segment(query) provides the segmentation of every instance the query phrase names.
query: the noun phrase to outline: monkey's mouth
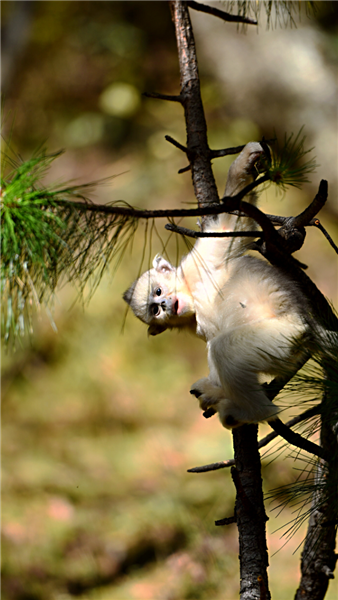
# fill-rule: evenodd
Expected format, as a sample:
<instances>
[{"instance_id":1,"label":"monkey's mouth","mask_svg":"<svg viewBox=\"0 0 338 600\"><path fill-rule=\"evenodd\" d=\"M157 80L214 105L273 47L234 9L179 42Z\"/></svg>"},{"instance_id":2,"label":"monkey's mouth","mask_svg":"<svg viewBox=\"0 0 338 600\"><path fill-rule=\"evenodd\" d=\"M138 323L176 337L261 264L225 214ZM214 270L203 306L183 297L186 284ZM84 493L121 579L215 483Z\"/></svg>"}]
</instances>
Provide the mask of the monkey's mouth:
<instances>
[{"instance_id":1,"label":"monkey's mouth","mask_svg":"<svg viewBox=\"0 0 338 600\"><path fill-rule=\"evenodd\" d=\"M176 316L178 314L179 308L179 302L177 299L173 304L173 312Z\"/></svg>"}]
</instances>

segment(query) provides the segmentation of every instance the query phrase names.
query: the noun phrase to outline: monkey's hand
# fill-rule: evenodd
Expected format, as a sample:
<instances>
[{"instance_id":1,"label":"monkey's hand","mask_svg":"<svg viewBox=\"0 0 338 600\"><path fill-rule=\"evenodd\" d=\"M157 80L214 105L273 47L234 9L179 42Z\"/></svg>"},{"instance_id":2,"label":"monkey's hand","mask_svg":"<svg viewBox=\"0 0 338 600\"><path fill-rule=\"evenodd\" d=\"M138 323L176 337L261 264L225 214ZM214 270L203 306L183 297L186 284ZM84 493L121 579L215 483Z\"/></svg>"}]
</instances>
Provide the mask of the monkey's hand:
<instances>
[{"instance_id":1,"label":"monkey's hand","mask_svg":"<svg viewBox=\"0 0 338 600\"><path fill-rule=\"evenodd\" d=\"M244 407L236 401L226 397L224 389L211 381L210 378L202 378L193 384L191 388L190 393L198 399L200 407L204 412L212 409L218 413L220 421L225 428L230 429L237 427L245 423L255 423L276 418L279 411L278 407L271 403L264 394L266 402L262 410L257 411L257 407L250 411L248 407Z\"/></svg>"},{"instance_id":2,"label":"monkey's hand","mask_svg":"<svg viewBox=\"0 0 338 600\"><path fill-rule=\"evenodd\" d=\"M224 427L230 429L241 424L238 420L233 417L233 407L232 403L226 400L224 396L224 390L219 386L215 384L208 378L202 378L193 384L190 393L198 399L200 407L204 412L208 411L212 409L219 414L220 419Z\"/></svg>"},{"instance_id":3,"label":"monkey's hand","mask_svg":"<svg viewBox=\"0 0 338 600\"><path fill-rule=\"evenodd\" d=\"M224 398L224 392L222 388L218 386L211 382L209 378L202 378L193 384L191 388L190 393L196 397L199 401L200 407L203 411L207 410L209 408L214 408L217 412L217 406L220 401Z\"/></svg>"}]
</instances>

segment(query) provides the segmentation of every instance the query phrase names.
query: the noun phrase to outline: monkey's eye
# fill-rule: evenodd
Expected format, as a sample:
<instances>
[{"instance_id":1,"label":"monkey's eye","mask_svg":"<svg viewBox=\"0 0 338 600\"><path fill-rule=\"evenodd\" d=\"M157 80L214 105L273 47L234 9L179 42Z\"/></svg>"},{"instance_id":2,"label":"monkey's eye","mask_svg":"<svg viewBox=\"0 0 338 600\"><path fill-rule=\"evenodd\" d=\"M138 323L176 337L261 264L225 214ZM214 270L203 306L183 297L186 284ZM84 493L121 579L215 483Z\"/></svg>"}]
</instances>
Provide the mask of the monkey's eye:
<instances>
[{"instance_id":1,"label":"monkey's eye","mask_svg":"<svg viewBox=\"0 0 338 600\"><path fill-rule=\"evenodd\" d=\"M156 289L155 293L157 296L161 296L162 292L162 291L160 287Z\"/></svg>"},{"instance_id":2,"label":"monkey's eye","mask_svg":"<svg viewBox=\"0 0 338 600\"><path fill-rule=\"evenodd\" d=\"M158 316L160 313L160 306L157 304L152 304L150 308L150 309L152 316Z\"/></svg>"}]
</instances>

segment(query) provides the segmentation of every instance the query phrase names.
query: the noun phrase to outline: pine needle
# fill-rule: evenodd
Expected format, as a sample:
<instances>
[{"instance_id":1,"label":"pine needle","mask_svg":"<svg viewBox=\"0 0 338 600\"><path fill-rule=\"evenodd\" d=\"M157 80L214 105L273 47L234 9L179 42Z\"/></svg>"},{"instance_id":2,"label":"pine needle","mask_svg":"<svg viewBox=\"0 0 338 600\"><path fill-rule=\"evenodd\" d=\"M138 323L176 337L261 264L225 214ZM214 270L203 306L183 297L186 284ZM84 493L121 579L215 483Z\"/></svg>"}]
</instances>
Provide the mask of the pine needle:
<instances>
[{"instance_id":1,"label":"pine needle","mask_svg":"<svg viewBox=\"0 0 338 600\"><path fill-rule=\"evenodd\" d=\"M82 297L86 284L90 282L90 294L95 290L112 257L118 258L126 249L137 228L138 219L128 216L87 211L89 202L84 196L85 188L93 187L94 183L83 186L42 187L41 181L51 164L62 153L47 154L43 151L26 162L7 154L3 158L1 182L1 292L2 301L1 316L2 334L6 343L15 342L16 338L32 331L32 313L42 305L50 310L56 286L68 281L74 282ZM74 199L83 201L74 203Z\"/></svg>"}]
</instances>

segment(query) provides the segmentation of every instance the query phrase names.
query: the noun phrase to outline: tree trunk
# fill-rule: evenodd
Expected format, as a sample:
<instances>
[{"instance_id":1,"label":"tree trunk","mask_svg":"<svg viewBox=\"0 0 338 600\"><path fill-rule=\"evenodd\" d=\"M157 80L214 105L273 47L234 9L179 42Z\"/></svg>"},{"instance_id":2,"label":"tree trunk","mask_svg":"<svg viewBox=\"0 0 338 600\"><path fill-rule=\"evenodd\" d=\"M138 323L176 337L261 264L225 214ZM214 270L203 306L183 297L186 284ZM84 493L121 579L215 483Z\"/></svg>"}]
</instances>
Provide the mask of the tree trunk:
<instances>
[{"instance_id":1,"label":"tree trunk","mask_svg":"<svg viewBox=\"0 0 338 600\"><path fill-rule=\"evenodd\" d=\"M267 520L264 507L263 498L260 458L257 439L258 425L246 425L233 430L233 438L236 466L232 468L232 474L237 493L236 498L235 513L239 536L240 581L241 579L240 596L241 600L269 600L271 596L269 591L267 571L268 563L268 556L266 540L266 529L265 525Z\"/></svg>"},{"instance_id":2,"label":"tree trunk","mask_svg":"<svg viewBox=\"0 0 338 600\"><path fill-rule=\"evenodd\" d=\"M338 491L338 425L337 414L332 414L332 408L336 403L332 403L326 394L322 404L321 433L321 445L331 458L328 462L321 460L318 465L316 475L316 489L313 495L311 511L301 562L301 580L295 596L295 600L324 600L330 579L334 578L333 573L337 558L335 554L335 542L337 530L337 523L338 509L337 505ZM330 376L328 372L328 381Z\"/></svg>"},{"instance_id":3,"label":"tree trunk","mask_svg":"<svg viewBox=\"0 0 338 600\"><path fill-rule=\"evenodd\" d=\"M257 436L258 426L252 425L235 429L233 433L236 467L232 472L237 494L236 501L236 514L239 533L241 586L241 600L270 600L267 572L268 558L266 540L266 517L264 507ZM179 58L181 86L180 101L184 107L187 135L187 145L186 152L189 159L195 193L199 206L204 207L220 201L211 166L211 152L208 145L206 124L200 92L200 86L195 44L187 3L180 0L170 0L170 6L175 27Z\"/></svg>"}]
</instances>

